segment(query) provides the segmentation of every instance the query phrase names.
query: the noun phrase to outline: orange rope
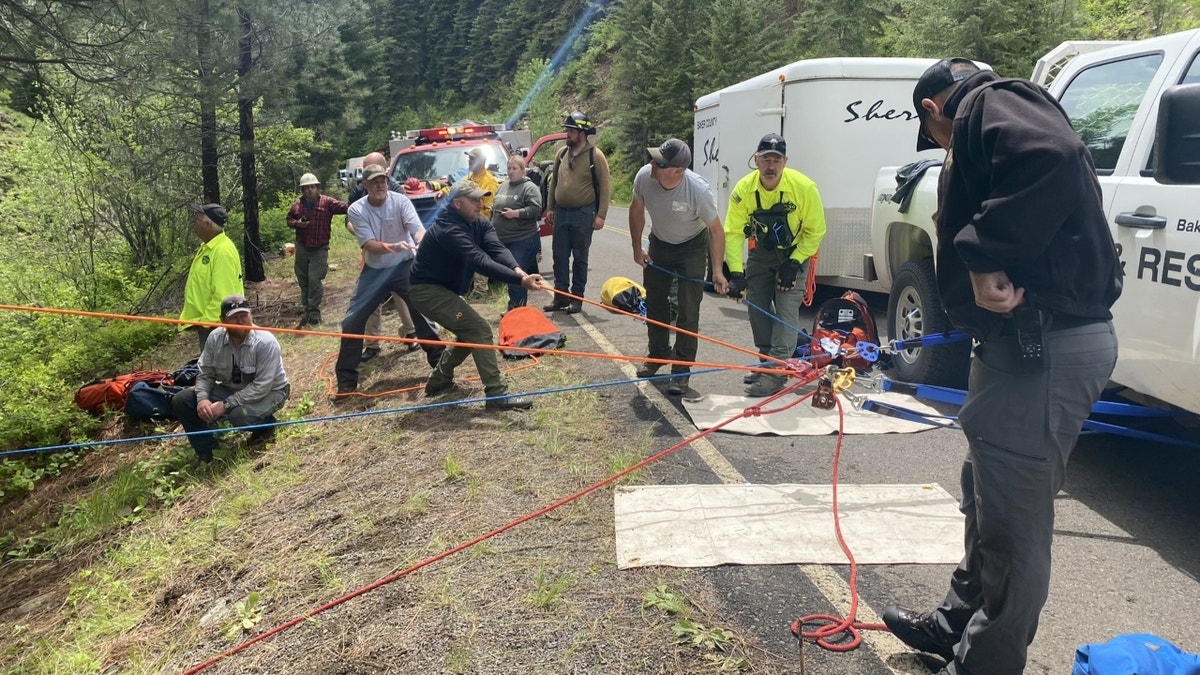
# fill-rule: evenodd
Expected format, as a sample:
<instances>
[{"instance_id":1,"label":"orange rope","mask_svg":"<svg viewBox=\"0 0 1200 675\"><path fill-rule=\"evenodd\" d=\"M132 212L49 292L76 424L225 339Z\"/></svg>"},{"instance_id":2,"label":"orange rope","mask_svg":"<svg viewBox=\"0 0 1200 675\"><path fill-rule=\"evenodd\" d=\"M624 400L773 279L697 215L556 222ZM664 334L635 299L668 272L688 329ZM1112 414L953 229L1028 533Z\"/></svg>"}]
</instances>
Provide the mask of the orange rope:
<instances>
[{"instance_id":1,"label":"orange rope","mask_svg":"<svg viewBox=\"0 0 1200 675\"><path fill-rule=\"evenodd\" d=\"M805 285L805 294L801 304L806 307L811 306L814 301L817 283L816 284L817 273L818 253L813 254L810 258Z\"/></svg>"}]
</instances>

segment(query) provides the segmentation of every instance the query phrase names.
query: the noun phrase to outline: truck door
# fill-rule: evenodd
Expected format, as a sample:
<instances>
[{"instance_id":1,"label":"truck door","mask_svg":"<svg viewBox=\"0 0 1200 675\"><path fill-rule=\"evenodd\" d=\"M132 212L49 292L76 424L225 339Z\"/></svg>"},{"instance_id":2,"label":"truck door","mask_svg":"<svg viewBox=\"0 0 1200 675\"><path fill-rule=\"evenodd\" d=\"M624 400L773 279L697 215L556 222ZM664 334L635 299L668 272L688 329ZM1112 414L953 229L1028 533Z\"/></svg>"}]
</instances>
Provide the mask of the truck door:
<instances>
[{"instance_id":1,"label":"truck door","mask_svg":"<svg viewBox=\"0 0 1200 675\"><path fill-rule=\"evenodd\" d=\"M1060 98L1076 129L1091 149L1104 193L1106 214L1120 253L1124 275L1123 294L1112 310L1121 348L1114 381L1186 409L1200 410L1200 387L1194 386L1200 376L1200 315L1197 311L1200 300L1200 186L1160 185L1152 178L1152 154L1159 96L1164 88L1184 81L1200 82L1200 68L1193 53L1180 57L1176 51L1157 49L1105 61L1080 71L1067 86Z\"/></svg>"},{"instance_id":2,"label":"truck door","mask_svg":"<svg viewBox=\"0 0 1200 675\"><path fill-rule=\"evenodd\" d=\"M762 136L768 133L782 133L783 107L783 83L777 79L762 87L723 93L720 97L719 110L718 159L717 182L713 186L717 194L718 212L723 220L727 210L730 194L736 182L754 169L751 159Z\"/></svg>"}]
</instances>

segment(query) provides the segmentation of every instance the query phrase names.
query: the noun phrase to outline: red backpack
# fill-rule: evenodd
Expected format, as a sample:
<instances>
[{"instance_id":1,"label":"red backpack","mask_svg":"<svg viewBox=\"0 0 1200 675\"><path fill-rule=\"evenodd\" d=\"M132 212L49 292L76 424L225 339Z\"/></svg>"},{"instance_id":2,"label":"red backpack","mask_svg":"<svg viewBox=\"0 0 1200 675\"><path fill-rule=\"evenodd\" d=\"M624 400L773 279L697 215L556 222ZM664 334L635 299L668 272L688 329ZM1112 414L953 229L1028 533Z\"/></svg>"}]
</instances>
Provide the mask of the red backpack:
<instances>
[{"instance_id":1,"label":"red backpack","mask_svg":"<svg viewBox=\"0 0 1200 675\"><path fill-rule=\"evenodd\" d=\"M136 382L145 382L153 386L172 385L171 374L165 371L136 371L84 385L76 391L74 398L77 406L86 412L99 413L109 410L123 409L130 390Z\"/></svg>"},{"instance_id":2,"label":"red backpack","mask_svg":"<svg viewBox=\"0 0 1200 675\"><path fill-rule=\"evenodd\" d=\"M842 296L828 300L818 308L814 321L810 351L813 356L810 360L814 366L823 367L833 362L845 367L852 367L859 371L869 371L873 363L860 356L833 356L830 351L840 351L842 347L852 347L860 341L879 345L879 339L874 320L866 301L855 291L846 291Z\"/></svg>"}]
</instances>

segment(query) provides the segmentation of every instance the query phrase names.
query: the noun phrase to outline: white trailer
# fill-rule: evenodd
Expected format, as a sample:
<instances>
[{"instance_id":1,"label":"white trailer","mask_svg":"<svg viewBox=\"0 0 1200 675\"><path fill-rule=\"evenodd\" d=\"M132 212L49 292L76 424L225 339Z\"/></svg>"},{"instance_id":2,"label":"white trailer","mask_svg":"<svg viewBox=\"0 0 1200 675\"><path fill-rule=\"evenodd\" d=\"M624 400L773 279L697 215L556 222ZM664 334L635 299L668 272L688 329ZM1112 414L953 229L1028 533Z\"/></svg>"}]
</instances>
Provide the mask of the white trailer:
<instances>
[{"instance_id":1,"label":"white trailer","mask_svg":"<svg viewBox=\"0 0 1200 675\"><path fill-rule=\"evenodd\" d=\"M724 218L732 189L738 180L753 170L752 157L760 137L769 132L781 133L788 145L789 166L809 176L819 188L826 214L828 231L819 253L817 272L820 283L866 290L886 291L874 272L871 250L871 213L875 174L878 167L943 156L941 151L914 152L918 122L911 104L914 83L935 59L895 58L826 58L795 62L698 98L695 105L693 169L707 179L717 193L719 212Z\"/></svg>"}]
</instances>

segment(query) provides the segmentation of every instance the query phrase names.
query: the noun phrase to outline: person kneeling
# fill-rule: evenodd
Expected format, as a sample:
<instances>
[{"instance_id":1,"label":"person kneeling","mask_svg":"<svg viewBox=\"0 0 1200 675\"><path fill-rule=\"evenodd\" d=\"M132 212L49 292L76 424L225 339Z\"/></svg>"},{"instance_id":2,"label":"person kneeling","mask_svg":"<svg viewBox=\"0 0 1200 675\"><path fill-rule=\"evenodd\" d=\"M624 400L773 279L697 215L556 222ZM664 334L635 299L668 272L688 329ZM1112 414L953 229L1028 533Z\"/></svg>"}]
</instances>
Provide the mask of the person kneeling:
<instances>
[{"instance_id":1,"label":"person kneeling","mask_svg":"<svg viewBox=\"0 0 1200 675\"><path fill-rule=\"evenodd\" d=\"M481 217L482 199L491 193L465 178L455 184L446 198L448 206L426 232L417 251L411 274L411 299L416 309L453 333L459 342L469 344L492 344L493 336L490 326L461 296L471 288L473 275L476 271L492 279L520 285L527 290L537 290L543 283L541 275L525 273L498 237L491 223ZM495 350L470 348L456 345L444 350L425 384L425 395L434 396L454 389L453 370L470 355L474 360L488 398L485 407L489 409L529 409L533 400L523 396L508 396L508 387L500 373Z\"/></svg>"},{"instance_id":2,"label":"person kneeling","mask_svg":"<svg viewBox=\"0 0 1200 675\"><path fill-rule=\"evenodd\" d=\"M217 422L227 419L234 427L241 427L275 423L274 413L283 406L290 394L290 386L283 365L279 343L269 331L253 330L254 323L249 303L242 295L230 295L221 302L221 322L245 327L216 329L208 336L198 363L200 371L195 386L184 389L173 398L172 407L176 417L188 433L215 429ZM211 462L219 440L211 432L188 435L189 442L202 462ZM268 427L251 432L251 442L267 441L273 436L274 428Z\"/></svg>"}]
</instances>

